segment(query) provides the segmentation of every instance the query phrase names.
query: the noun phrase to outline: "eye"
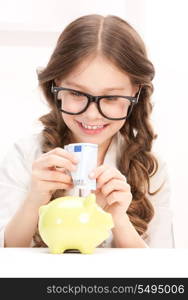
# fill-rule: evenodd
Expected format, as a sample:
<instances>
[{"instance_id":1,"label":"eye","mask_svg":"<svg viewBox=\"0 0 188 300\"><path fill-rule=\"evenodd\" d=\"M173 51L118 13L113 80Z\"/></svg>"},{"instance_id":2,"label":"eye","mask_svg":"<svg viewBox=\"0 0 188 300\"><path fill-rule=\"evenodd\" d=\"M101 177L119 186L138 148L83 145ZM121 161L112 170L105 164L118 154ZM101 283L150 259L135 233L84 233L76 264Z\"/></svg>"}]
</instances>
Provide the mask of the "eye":
<instances>
[{"instance_id":1,"label":"eye","mask_svg":"<svg viewBox=\"0 0 188 300\"><path fill-rule=\"evenodd\" d=\"M114 101L118 100L118 97L113 97L113 96L105 99L112 101L114 100Z\"/></svg>"},{"instance_id":2,"label":"eye","mask_svg":"<svg viewBox=\"0 0 188 300\"><path fill-rule=\"evenodd\" d=\"M70 95L75 96L82 96L79 92L73 91L72 92L71 90Z\"/></svg>"}]
</instances>

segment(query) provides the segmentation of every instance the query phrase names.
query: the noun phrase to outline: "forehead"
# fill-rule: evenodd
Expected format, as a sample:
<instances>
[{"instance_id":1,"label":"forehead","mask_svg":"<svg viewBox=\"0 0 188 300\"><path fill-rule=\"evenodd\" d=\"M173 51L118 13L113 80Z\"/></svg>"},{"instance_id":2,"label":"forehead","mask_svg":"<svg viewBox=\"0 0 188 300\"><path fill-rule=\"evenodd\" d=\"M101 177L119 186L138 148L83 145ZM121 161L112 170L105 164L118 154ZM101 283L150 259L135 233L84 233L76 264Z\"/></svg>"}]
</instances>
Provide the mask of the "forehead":
<instances>
[{"instance_id":1,"label":"forehead","mask_svg":"<svg viewBox=\"0 0 188 300\"><path fill-rule=\"evenodd\" d=\"M131 88L131 81L129 76L108 60L100 56L95 57L87 59L80 63L62 82L72 86L73 84L82 86L91 91L109 90L113 88L118 90L122 89L127 89Z\"/></svg>"}]
</instances>

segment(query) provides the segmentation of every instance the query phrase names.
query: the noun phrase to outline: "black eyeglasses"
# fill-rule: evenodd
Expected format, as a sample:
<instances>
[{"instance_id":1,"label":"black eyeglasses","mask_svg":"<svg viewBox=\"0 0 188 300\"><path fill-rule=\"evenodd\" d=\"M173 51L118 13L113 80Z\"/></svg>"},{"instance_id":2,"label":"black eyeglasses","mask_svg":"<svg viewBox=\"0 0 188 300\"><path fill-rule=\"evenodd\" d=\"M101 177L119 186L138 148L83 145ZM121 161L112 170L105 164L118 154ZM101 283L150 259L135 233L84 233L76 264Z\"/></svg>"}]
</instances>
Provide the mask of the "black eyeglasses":
<instances>
[{"instance_id":1,"label":"black eyeglasses","mask_svg":"<svg viewBox=\"0 0 188 300\"><path fill-rule=\"evenodd\" d=\"M54 96L55 103L59 111L72 115L77 115L81 114L86 111L89 106L92 102L96 103L99 113L104 117L110 120L120 120L127 119L130 115L135 104L137 104L141 90L141 86L138 92L136 97L129 96L115 95L109 95L95 96L76 90L68 88L61 87L57 87L52 85L51 90Z\"/></svg>"}]
</instances>

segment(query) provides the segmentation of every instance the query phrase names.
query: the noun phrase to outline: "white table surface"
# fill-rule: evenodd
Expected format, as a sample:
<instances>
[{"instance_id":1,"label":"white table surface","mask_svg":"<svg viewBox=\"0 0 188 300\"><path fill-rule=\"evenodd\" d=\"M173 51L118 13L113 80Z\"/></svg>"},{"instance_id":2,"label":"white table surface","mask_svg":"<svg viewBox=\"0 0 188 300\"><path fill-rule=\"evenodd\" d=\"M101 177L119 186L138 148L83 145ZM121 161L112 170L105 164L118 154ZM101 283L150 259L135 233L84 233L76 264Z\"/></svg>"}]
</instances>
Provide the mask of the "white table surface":
<instances>
[{"instance_id":1,"label":"white table surface","mask_svg":"<svg viewBox=\"0 0 188 300\"><path fill-rule=\"evenodd\" d=\"M67 253L61 254L50 254L48 248L0 248L0 277L62 277L60 278L73 277L188 277L188 249L151 249L147 248L143 249L107 248L96 248L94 254Z\"/></svg>"}]
</instances>

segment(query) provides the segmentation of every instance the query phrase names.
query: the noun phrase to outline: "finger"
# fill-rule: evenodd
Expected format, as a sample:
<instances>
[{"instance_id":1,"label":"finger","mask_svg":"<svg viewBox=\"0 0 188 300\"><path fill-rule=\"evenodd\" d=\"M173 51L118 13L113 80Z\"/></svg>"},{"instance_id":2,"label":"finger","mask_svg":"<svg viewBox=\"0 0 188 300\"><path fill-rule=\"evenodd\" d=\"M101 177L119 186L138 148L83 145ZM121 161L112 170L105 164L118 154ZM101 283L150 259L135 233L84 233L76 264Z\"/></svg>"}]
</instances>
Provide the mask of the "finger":
<instances>
[{"instance_id":1,"label":"finger","mask_svg":"<svg viewBox=\"0 0 188 300\"><path fill-rule=\"evenodd\" d=\"M106 198L110 193L112 193L113 191L117 191L130 192L130 188L129 184L128 184L124 181L118 179L115 179L111 180L107 183L101 188L101 191Z\"/></svg>"},{"instance_id":2,"label":"finger","mask_svg":"<svg viewBox=\"0 0 188 300\"><path fill-rule=\"evenodd\" d=\"M101 175L104 171L106 168L107 170L107 166L103 164L104 165L102 165L98 167L93 170L92 171L89 175L90 178L96 178Z\"/></svg>"},{"instance_id":3,"label":"finger","mask_svg":"<svg viewBox=\"0 0 188 300\"><path fill-rule=\"evenodd\" d=\"M100 166L99 166L93 170L92 171L89 175L90 178L97 178L102 175L104 171L110 169L108 170L114 171L115 169L117 173L121 174L119 170L113 167L109 167L111 166L104 164Z\"/></svg>"},{"instance_id":4,"label":"finger","mask_svg":"<svg viewBox=\"0 0 188 300\"><path fill-rule=\"evenodd\" d=\"M110 167L109 165L104 164L98 167L93 170L92 171L89 175L91 178L97 178L106 171L108 170L108 171L113 173L114 175L116 171L116 173L118 177L118 178L122 178L122 179L126 178L118 169L114 167Z\"/></svg>"},{"instance_id":5,"label":"finger","mask_svg":"<svg viewBox=\"0 0 188 300\"><path fill-rule=\"evenodd\" d=\"M63 173L69 174L69 172L65 169L67 168L55 166L49 169L54 170L58 172Z\"/></svg>"},{"instance_id":6,"label":"finger","mask_svg":"<svg viewBox=\"0 0 188 300\"><path fill-rule=\"evenodd\" d=\"M108 168L107 170L106 168L100 176L98 176L97 184L97 188L100 188L110 180L113 179L118 179L122 180L126 182L126 178L123 174L122 175L120 171L115 168Z\"/></svg>"},{"instance_id":7,"label":"finger","mask_svg":"<svg viewBox=\"0 0 188 300\"><path fill-rule=\"evenodd\" d=\"M52 154L57 155L61 157L66 158L69 160L71 160L72 163L76 163L77 164L79 160L78 159L74 154L69 152L62 148L58 147L54 148L55 149L48 151L46 154L45 152L46 157L47 155L51 155Z\"/></svg>"},{"instance_id":8,"label":"finger","mask_svg":"<svg viewBox=\"0 0 188 300\"><path fill-rule=\"evenodd\" d=\"M58 156L59 155L52 154L48 156L43 156L39 159L33 163L33 168L51 168L55 166L67 169L67 170L72 171L76 170L76 165L71 162L71 161L66 158Z\"/></svg>"},{"instance_id":9,"label":"finger","mask_svg":"<svg viewBox=\"0 0 188 300\"><path fill-rule=\"evenodd\" d=\"M56 171L49 171L45 170L41 170L33 173L34 176L41 180L47 181L51 181L53 182L55 181L64 183L69 184L73 184L71 176L67 175L67 174Z\"/></svg>"},{"instance_id":10,"label":"finger","mask_svg":"<svg viewBox=\"0 0 188 300\"><path fill-rule=\"evenodd\" d=\"M58 189L60 189L69 190L73 188L73 186L71 185L60 182L56 182L42 181L42 180L39 182L40 186L40 190L42 190L44 192L54 191Z\"/></svg>"},{"instance_id":11,"label":"finger","mask_svg":"<svg viewBox=\"0 0 188 300\"><path fill-rule=\"evenodd\" d=\"M126 193L121 191L114 191L106 198L108 205L111 205L115 203L118 203L123 206L128 207L130 204L132 200L132 194L129 192Z\"/></svg>"}]
</instances>

